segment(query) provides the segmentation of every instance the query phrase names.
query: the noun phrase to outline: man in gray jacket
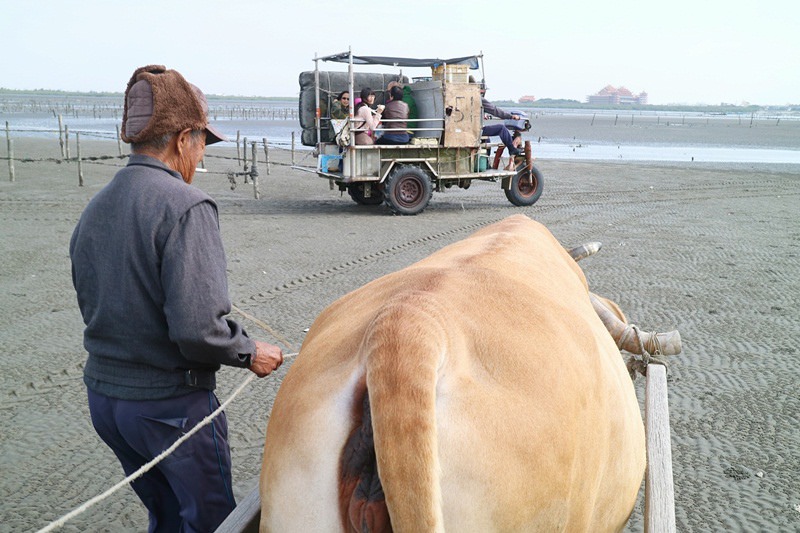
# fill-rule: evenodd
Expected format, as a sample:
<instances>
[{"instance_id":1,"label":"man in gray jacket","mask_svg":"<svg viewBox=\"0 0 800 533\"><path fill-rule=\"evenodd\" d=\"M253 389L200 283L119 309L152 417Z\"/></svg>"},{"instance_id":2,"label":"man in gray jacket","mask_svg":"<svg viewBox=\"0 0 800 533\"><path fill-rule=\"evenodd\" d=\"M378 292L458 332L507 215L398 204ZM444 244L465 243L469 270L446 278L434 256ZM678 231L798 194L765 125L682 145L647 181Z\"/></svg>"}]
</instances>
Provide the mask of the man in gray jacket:
<instances>
[{"instance_id":1,"label":"man in gray jacket","mask_svg":"<svg viewBox=\"0 0 800 533\"><path fill-rule=\"evenodd\" d=\"M216 202L190 183L207 144L227 139L208 124L206 96L175 71L155 64L135 70L126 90L122 138L133 146L129 162L87 205L69 243L73 281L85 326L84 345L89 355L84 372L92 421L99 435L114 452L128 475L155 457L220 405L214 392L216 371L223 365L247 368L262 378L280 366L284 358L280 347L250 339L240 325L224 317L232 310L226 280L226 262L220 234ZM213 531L235 507L231 484L231 463L224 412L150 471L130 484L150 512L150 531Z\"/></svg>"},{"instance_id":2,"label":"man in gray jacket","mask_svg":"<svg viewBox=\"0 0 800 533\"><path fill-rule=\"evenodd\" d=\"M482 136L488 137L495 136L499 137L508 150L510 155L518 155L522 152L519 147L515 145L511 134L504 124L491 124L487 125L482 128ZM486 88L482 82L480 88L481 101L485 119L490 115L501 119L510 120L519 120L519 115L508 112L492 103L485 98ZM475 83L475 79L469 75L469 83Z\"/></svg>"}]
</instances>

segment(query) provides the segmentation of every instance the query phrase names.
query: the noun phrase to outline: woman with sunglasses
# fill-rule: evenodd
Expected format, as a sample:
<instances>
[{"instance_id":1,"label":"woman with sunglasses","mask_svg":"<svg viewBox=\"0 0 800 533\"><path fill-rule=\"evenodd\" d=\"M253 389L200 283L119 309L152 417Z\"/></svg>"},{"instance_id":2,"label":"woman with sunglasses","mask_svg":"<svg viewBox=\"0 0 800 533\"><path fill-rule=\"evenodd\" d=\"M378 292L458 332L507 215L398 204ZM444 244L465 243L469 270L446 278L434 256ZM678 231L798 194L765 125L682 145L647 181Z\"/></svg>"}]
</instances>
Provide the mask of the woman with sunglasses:
<instances>
[{"instance_id":1,"label":"woman with sunglasses","mask_svg":"<svg viewBox=\"0 0 800 533\"><path fill-rule=\"evenodd\" d=\"M349 91L342 91L332 103L330 117L334 119L344 119L348 117L349 113L349 105L350 95Z\"/></svg>"}]
</instances>

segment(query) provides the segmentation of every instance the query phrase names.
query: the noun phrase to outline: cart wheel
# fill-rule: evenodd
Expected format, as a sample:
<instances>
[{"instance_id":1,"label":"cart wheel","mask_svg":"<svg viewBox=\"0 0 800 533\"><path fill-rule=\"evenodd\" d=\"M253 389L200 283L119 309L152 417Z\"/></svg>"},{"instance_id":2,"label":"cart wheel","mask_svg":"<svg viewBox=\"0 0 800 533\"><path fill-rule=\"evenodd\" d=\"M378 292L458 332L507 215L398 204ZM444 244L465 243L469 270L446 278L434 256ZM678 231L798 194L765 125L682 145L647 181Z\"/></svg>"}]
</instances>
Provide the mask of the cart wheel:
<instances>
[{"instance_id":1,"label":"cart wheel","mask_svg":"<svg viewBox=\"0 0 800 533\"><path fill-rule=\"evenodd\" d=\"M384 202L384 197L383 191L379 189L380 184L376 183L373 183L371 189L371 195L368 197L365 196L365 183L354 183L349 185L348 186L348 193L355 202L361 205L378 205Z\"/></svg>"},{"instance_id":2,"label":"cart wheel","mask_svg":"<svg viewBox=\"0 0 800 533\"><path fill-rule=\"evenodd\" d=\"M534 204L540 197L543 191L543 177L540 171L535 167L533 167L529 177L526 170L527 166L524 161L517 166L517 174L512 177L509 189L504 191L508 200L515 206L529 206Z\"/></svg>"},{"instance_id":3,"label":"cart wheel","mask_svg":"<svg viewBox=\"0 0 800 533\"><path fill-rule=\"evenodd\" d=\"M394 213L402 215L415 215L423 211L428 204L432 194L432 184L428 175L421 168L405 165L400 165L393 170L386 180L384 186L385 202Z\"/></svg>"}]
</instances>

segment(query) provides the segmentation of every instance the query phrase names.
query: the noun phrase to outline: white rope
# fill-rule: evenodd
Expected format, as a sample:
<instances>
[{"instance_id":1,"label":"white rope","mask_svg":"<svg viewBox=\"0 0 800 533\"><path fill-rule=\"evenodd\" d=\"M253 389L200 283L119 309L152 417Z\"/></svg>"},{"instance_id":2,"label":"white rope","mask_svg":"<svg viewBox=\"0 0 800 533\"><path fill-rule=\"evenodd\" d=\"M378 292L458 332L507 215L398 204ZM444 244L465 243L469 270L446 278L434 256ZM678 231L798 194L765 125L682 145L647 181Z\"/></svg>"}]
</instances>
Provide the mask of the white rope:
<instances>
[{"instance_id":1,"label":"white rope","mask_svg":"<svg viewBox=\"0 0 800 533\"><path fill-rule=\"evenodd\" d=\"M84 512L94 505L106 499L126 485L137 479L149 471L187 440L201 429L207 425L223 411L244 389L257 375L251 373L218 408L207 416L160 454L133 473L104 492L98 495L41 529L36 533L45 533L61 527L68 521ZM286 341L282 336L275 332L264 322L246 313L232 304L232 309L255 323L281 340ZM294 357L297 353L284 354L283 359ZM291 346L289 342L285 342L286 346Z\"/></svg>"},{"instance_id":2,"label":"white rope","mask_svg":"<svg viewBox=\"0 0 800 533\"><path fill-rule=\"evenodd\" d=\"M101 494L94 497L67 514L38 531L38 533L45 533L61 527L69 520L82 513L97 503L106 499L124 486L137 479L149 471L198 431L207 425L225 409L256 376L251 373L220 407L207 416L189 431L177 440L167 449L136 471ZM284 355L284 359L296 356L297 352Z\"/></svg>"}]
</instances>

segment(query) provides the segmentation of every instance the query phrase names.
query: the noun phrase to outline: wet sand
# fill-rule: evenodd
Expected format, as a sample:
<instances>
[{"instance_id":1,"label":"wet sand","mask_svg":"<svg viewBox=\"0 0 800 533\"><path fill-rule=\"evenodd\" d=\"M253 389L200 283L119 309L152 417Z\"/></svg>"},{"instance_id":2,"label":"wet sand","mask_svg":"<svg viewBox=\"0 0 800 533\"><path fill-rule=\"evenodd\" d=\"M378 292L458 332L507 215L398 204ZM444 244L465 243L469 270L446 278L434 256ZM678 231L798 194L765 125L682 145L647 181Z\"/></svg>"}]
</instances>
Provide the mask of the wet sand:
<instances>
[{"instance_id":1,"label":"wet sand","mask_svg":"<svg viewBox=\"0 0 800 533\"><path fill-rule=\"evenodd\" d=\"M631 320L647 330L679 328L685 351L669 366L669 393L678 531L788 531L800 529L800 401L797 394L800 336L800 216L800 168L780 165L658 164L538 161L546 183L541 201L529 208L512 207L497 184L476 183L467 191L453 189L435 194L427 210L417 217L392 217L386 208L358 206L314 175L288 169L289 152L273 150L271 176L261 167L259 201L240 177L233 191L224 172L238 169L234 147L209 148L208 174L197 175L196 185L218 199L233 303L287 339L286 352L297 351L306 329L325 306L352 289L413 262L491 222L521 212L547 225L565 246L595 240L605 243L602 252L582 264L592 289L619 302ZM124 162L116 159L84 164L84 187L78 187L76 163L16 162L16 182L8 182L6 160L0 160L0 209L2 254L0 339L4 347L0 411L0 531L34 531L119 482L122 469L91 427L82 380L82 325L70 279L68 240L84 206ZM253 382L228 409L237 497L242 498L258 476L265 430L273 397L290 363L273 376ZM132 490L125 488L68 523L62 531L144 531L148 517ZM18 158L57 158L58 141L20 138L14 146ZM240 369L222 370L217 393L223 402L248 374ZM98 141L84 143L83 157L116 154L116 143ZM236 316L254 337L276 342L260 325ZM627 531L643 530L643 503L640 497ZM539 131L573 131L576 137L592 135L585 123L578 130L562 123ZM760 126L760 141L776 147L787 143L782 133L769 140L766 126ZM638 378L637 393L643 398L643 378Z\"/></svg>"}]
</instances>

